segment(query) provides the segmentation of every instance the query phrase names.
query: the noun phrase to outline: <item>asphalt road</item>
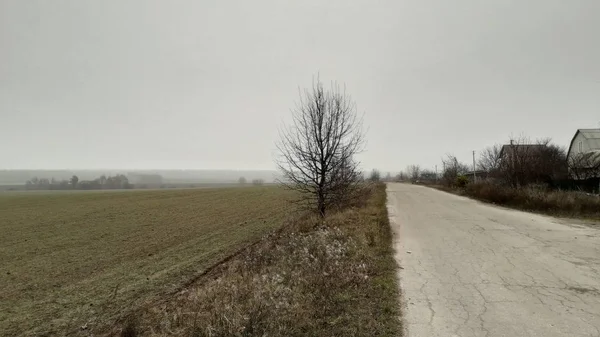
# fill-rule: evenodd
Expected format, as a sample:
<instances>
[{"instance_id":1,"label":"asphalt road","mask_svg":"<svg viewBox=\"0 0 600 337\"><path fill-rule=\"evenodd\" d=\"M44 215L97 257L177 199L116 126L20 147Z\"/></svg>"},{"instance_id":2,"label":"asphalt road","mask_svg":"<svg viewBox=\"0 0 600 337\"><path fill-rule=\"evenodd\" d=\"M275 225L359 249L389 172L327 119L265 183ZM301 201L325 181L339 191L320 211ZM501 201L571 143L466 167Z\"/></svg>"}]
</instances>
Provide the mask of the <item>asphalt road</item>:
<instances>
[{"instance_id":1,"label":"asphalt road","mask_svg":"<svg viewBox=\"0 0 600 337\"><path fill-rule=\"evenodd\" d=\"M405 184L388 184L388 205L391 223L396 234L395 245L403 294L402 302L406 337L458 336L511 336L600 336L600 229L563 220L500 208L425 187Z\"/></svg>"}]
</instances>

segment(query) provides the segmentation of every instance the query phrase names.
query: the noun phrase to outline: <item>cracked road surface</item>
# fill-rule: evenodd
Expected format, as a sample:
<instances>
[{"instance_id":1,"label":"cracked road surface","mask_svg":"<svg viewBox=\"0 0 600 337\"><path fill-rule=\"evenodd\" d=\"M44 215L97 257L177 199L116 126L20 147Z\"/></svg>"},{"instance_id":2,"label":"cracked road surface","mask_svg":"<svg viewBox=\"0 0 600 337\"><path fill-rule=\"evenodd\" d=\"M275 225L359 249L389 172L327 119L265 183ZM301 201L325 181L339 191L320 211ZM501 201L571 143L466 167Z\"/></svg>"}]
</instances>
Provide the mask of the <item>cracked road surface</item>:
<instances>
[{"instance_id":1,"label":"cracked road surface","mask_svg":"<svg viewBox=\"0 0 600 337\"><path fill-rule=\"evenodd\" d=\"M405 337L435 336L511 336L600 336L600 230L548 217L500 208L425 187L405 184L388 184L388 206L391 224L396 235L395 245L398 263L402 268L399 273L403 296Z\"/></svg>"}]
</instances>

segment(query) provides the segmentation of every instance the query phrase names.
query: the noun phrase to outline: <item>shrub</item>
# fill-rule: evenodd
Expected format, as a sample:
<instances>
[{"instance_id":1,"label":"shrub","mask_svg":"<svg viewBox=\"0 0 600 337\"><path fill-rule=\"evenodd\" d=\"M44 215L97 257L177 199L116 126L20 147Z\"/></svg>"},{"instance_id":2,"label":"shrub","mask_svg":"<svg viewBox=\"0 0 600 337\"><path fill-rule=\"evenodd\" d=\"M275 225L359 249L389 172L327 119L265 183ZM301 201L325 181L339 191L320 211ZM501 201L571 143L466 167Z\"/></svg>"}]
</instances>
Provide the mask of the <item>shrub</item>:
<instances>
[{"instance_id":1,"label":"shrub","mask_svg":"<svg viewBox=\"0 0 600 337\"><path fill-rule=\"evenodd\" d=\"M455 181L456 186L460 188L464 188L469 182L468 178L466 176L462 175L461 175L456 178L456 183Z\"/></svg>"},{"instance_id":2,"label":"shrub","mask_svg":"<svg viewBox=\"0 0 600 337\"><path fill-rule=\"evenodd\" d=\"M570 191L552 190L542 186L531 186L524 188L515 188L487 182L468 184L462 193L473 198L488 202L520 209L541 212L555 215L572 216L583 216L600 217L600 197L596 195L591 195L581 192Z\"/></svg>"}]
</instances>

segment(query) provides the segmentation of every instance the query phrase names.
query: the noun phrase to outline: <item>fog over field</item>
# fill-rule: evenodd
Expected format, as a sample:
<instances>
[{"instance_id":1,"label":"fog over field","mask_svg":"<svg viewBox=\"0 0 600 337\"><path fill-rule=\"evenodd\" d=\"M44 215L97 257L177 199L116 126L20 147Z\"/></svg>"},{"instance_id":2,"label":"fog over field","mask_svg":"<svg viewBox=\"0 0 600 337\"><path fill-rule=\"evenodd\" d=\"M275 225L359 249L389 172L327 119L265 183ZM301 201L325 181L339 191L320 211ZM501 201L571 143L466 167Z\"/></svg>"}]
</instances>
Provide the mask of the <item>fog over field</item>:
<instances>
[{"instance_id":1,"label":"fog over field","mask_svg":"<svg viewBox=\"0 0 600 337\"><path fill-rule=\"evenodd\" d=\"M103 175L107 176L119 174L123 174L129 177L133 184L136 180L136 176L143 175L159 175L163 183L168 184L201 183L237 183L240 177L246 178L249 182L253 179L261 179L267 183L275 181L279 176L278 172L265 170L145 170L101 169L96 170L0 170L0 185L25 184L26 181L35 177L42 178L54 178L58 180L68 179L76 175L82 180L93 180Z\"/></svg>"}]
</instances>

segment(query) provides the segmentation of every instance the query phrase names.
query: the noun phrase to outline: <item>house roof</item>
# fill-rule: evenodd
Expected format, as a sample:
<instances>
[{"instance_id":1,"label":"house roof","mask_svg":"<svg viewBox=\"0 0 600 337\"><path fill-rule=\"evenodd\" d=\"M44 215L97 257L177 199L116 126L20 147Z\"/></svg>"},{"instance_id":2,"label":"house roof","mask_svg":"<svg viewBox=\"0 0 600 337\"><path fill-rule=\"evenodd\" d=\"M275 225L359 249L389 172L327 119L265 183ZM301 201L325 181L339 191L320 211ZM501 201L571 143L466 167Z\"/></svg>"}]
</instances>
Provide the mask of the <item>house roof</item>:
<instances>
[{"instance_id":1,"label":"house roof","mask_svg":"<svg viewBox=\"0 0 600 337\"><path fill-rule=\"evenodd\" d=\"M472 170L465 172L465 175L469 175L472 176L473 174L478 175L482 175L487 173L487 171L480 169L478 169L474 171Z\"/></svg>"},{"instance_id":2,"label":"house roof","mask_svg":"<svg viewBox=\"0 0 600 337\"><path fill-rule=\"evenodd\" d=\"M503 145L499 154L499 157L501 157L505 154L517 152L526 153L532 153L545 147L547 146L543 144L506 144L504 145Z\"/></svg>"},{"instance_id":3,"label":"house roof","mask_svg":"<svg viewBox=\"0 0 600 337\"><path fill-rule=\"evenodd\" d=\"M600 139L600 129L578 129L578 132L582 134L585 138L590 139Z\"/></svg>"}]
</instances>

